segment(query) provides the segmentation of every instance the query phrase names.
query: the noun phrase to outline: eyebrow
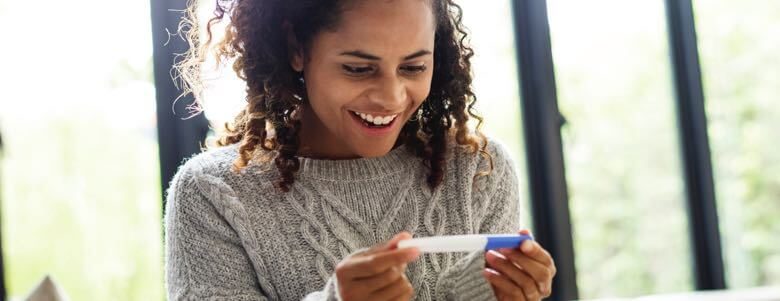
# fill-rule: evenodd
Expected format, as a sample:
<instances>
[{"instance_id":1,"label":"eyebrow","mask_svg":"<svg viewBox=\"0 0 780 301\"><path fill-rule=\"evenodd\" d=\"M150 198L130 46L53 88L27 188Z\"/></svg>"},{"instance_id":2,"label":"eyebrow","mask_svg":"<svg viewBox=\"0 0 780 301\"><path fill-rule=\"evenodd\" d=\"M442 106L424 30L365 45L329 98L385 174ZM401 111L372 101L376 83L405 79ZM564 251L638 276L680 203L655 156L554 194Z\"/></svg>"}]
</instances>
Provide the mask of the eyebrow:
<instances>
[{"instance_id":1,"label":"eyebrow","mask_svg":"<svg viewBox=\"0 0 780 301\"><path fill-rule=\"evenodd\" d=\"M349 51L340 53L341 56L351 56L363 59L378 61L382 59L377 56L364 52L360 50L355 50L353 51ZM409 60L423 56L428 55L433 53L427 50L420 50L404 57L403 60Z\"/></svg>"}]
</instances>

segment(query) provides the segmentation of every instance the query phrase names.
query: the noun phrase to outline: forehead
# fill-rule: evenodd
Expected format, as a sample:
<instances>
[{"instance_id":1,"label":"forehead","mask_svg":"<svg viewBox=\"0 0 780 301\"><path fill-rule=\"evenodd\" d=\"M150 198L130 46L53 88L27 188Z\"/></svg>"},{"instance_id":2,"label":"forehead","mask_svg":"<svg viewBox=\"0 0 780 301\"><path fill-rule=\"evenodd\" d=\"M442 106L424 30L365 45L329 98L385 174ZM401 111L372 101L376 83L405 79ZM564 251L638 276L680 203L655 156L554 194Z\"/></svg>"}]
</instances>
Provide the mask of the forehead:
<instances>
[{"instance_id":1,"label":"forehead","mask_svg":"<svg viewBox=\"0 0 780 301\"><path fill-rule=\"evenodd\" d=\"M424 48L432 48L435 32L436 22L429 0L367 0L350 3L344 10L336 27L331 30L325 30L320 34L321 38L334 52L346 49L360 49L372 52L377 55L396 55L400 53L406 54Z\"/></svg>"}]
</instances>

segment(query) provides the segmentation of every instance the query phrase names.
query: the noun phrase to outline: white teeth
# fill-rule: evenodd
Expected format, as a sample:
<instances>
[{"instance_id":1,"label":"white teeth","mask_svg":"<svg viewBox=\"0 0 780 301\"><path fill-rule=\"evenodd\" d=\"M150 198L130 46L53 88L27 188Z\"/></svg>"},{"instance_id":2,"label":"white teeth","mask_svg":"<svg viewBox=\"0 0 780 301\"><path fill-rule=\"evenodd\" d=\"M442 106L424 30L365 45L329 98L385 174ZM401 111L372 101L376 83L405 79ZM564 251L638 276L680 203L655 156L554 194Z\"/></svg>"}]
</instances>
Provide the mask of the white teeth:
<instances>
[{"instance_id":1,"label":"white teeth","mask_svg":"<svg viewBox=\"0 0 780 301\"><path fill-rule=\"evenodd\" d=\"M388 124L394 120L397 115L385 116L384 117L380 116L373 116L369 114L366 114L352 111L355 115L360 117L365 121L371 124L378 125L384 125Z\"/></svg>"},{"instance_id":2,"label":"white teeth","mask_svg":"<svg viewBox=\"0 0 780 301\"><path fill-rule=\"evenodd\" d=\"M383 125L390 124L388 123L392 122L397 115L394 115L390 116L385 116L384 118L380 118L380 123ZM376 123L376 120L375 121Z\"/></svg>"}]
</instances>

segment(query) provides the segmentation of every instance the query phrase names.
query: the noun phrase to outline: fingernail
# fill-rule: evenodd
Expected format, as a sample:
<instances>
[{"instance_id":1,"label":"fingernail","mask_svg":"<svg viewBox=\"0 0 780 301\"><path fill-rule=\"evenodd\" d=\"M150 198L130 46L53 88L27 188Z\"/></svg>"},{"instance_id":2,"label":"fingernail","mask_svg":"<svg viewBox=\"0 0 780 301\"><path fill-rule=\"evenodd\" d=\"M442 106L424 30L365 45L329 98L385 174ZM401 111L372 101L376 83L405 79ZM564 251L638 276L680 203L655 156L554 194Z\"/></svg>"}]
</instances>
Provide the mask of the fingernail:
<instances>
[{"instance_id":1,"label":"fingernail","mask_svg":"<svg viewBox=\"0 0 780 301\"><path fill-rule=\"evenodd\" d=\"M501 254L506 255L510 253L511 251L510 249L506 248L502 248L498 250Z\"/></svg>"},{"instance_id":2,"label":"fingernail","mask_svg":"<svg viewBox=\"0 0 780 301\"><path fill-rule=\"evenodd\" d=\"M533 250L532 242L530 241L526 241L526 242L522 244L521 248L523 252L527 253Z\"/></svg>"},{"instance_id":3,"label":"fingernail","mask_svg":"<svg viewBox=\"0 0 780 301\"><path fill-rule=\"evenodd\" d=\"M494 276L498 275L498 272L490 268L484 268L483 271L483 273L486 273L492 276Z\"/></svg>"},{"instance_id":4,"label":"fingernail","mask_svg":"<svg viewBox=\"0 0 780 301\"><path fill-rule=\"evenodd\" d=\"M410 260L413 259L417 258L420 254L419 250L417 248L413 248L413 250L408 253L408 257Z\"/></svg>"},{"instance_id":5,"label":"fingernail","mask_svg":"<svg viewBox=\"0 0 780 301\"><path fill-rule=\"evenodd\" d=\"M483 276L488 277L492 276L492 273L485 269L484 268L482 272Z\"/></svg>"}]
</instances>

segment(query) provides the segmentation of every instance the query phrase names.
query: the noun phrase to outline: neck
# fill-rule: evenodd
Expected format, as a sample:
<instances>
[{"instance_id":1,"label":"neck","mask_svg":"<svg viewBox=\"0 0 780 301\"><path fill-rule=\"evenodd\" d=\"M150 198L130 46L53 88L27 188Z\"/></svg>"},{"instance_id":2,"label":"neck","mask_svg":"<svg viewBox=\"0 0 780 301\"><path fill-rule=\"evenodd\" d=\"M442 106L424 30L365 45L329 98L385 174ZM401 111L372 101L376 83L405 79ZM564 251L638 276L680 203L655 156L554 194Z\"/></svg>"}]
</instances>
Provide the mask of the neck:
<instances>
[{"instance_id":1,"label":"neck","mask_svg":"<svg viewBox=\"0 0 780 301\"><path fill-rule=\"evenodd\" d=\"M300 118L301 126L299 133L299 148L296 156L315 159L340 160L345 160L362 158L363 157L355 153L345 146L341 138L336 136L331 132L327 128L320 119L316 116L308 105L304 105L299 108L300 112L296 115ZM399 136L390 150L392 151L403 144Z\"/></svg>"},{"instance_id":2,"label":"neck","mask_svg":"<svg viewBox=\"0 0 780 301\"><path fill-rule=\"evenodd\" d=\"M299 148L297 154L299 157L303 157L315 159L319 159L342 160L360 158L355 154L349 153L343 147L339 148L338 143L332 143L336 137L332 137L332 135L315 115L310 113L311 109L309 106L305 105L299 108L299 115L301 123L301 128L299 132Z\"/></svg>"}]
</instances>

